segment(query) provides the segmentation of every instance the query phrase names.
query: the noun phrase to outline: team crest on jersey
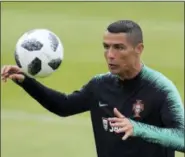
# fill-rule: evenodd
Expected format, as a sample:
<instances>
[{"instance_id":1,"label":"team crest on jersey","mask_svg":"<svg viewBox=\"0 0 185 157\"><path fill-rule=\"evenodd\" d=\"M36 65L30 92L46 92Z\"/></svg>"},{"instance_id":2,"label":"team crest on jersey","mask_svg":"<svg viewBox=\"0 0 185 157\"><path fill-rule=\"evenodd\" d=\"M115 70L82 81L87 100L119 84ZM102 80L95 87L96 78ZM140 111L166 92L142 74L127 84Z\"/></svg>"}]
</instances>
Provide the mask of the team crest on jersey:
<instances>
[{"instance_id":1,"label":"team crest on jersey","mask_svg":"<svg viewBox=\"0 0 185 157\"><path fill-rule=\"evenodd\" d=\"M144 103L143 105L142 100L136 100L136 102L137 103L133 104L133 108L132 109L134 113L134 117L136 118L140 118L141 117L140 114L144 109Z\"/></svg>"},{"instance_id":2,"label":"team crest on jersey","mask_svg":"<svg viewBox=\"0 0 185 157\"><path fill-rule=\"evenodd\" d=\"M103 126L106 132L108 129L108 125L109 127L108 120L108 119L103 117L102 118Z\"/></svg>"}]
</instances>

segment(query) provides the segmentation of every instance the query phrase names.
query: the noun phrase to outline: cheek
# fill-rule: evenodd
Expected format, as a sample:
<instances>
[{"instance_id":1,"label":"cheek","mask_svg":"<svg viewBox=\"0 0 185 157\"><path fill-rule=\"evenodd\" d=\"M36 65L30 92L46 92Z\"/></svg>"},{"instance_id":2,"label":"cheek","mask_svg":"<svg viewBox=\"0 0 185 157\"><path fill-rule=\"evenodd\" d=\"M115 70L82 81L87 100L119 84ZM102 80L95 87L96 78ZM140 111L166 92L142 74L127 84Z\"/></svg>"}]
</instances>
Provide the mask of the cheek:
<instances>
[{"instance_id":1,"label":"cheek","mask_svg":"<svg viewBox=\"0 0 185 157\"><path fill-rule=\"evenodd\" d=\"M134 61L135 63L135 56L129 53L124 53L123 55L123 53L118 57L119 59L120 64L125 65L123 66L133 64ZM132 53L132 52L131 51L131 53Z\"/></svg>"},{"instance_id":2,"label":"cheek","mask_svg":"<svg viewBox=\"0 0 185 157\"><path fill-rule=\"evenodd\" d=\"M127 61L132 60L137 57L133 54L135 53L131 51L128 51L120 53L122 55L119 57L123 60L129 60Z\"/></svg>"},{"instance_id":3,"label":"cheek","mask_svg":"<svg viewBox=\"0 0 185 157\"><path fill-rule=\"evenodd\" d=\"M121 54L117 57L122 61L127 61L129 57L129 54L127 53L119 53Z\"/></svg>"}]
</instances>

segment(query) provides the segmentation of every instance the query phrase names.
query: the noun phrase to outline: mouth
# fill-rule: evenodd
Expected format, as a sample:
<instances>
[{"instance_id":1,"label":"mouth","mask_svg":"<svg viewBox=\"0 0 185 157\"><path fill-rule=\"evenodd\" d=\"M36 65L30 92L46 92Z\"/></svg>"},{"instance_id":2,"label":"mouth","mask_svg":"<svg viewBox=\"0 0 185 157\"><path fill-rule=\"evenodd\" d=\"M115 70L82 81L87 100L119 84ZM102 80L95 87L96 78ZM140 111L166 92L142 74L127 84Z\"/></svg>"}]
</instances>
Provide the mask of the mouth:
<instances>
[{"instance_id":1,"label":"mouth","mask_svg":"<svg viewBox=\"0 0 185 157\"><path fill-rule=\"evenodd\" d=\"M108 65L110 69L114 69L118 68L118 65L114 64L108 64Z\"/></svg>"}]
</instances>

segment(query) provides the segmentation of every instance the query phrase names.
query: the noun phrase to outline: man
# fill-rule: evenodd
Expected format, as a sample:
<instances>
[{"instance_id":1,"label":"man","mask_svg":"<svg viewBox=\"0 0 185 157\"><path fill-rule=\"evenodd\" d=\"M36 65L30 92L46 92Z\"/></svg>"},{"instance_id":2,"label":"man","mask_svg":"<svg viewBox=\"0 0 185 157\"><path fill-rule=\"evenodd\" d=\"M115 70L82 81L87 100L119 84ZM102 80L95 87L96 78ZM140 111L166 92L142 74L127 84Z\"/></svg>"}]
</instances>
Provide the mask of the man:
<instances>
[{"instance_id":1,"label":"man","mask_svg":"<svg viewBox=\"0 0 185 157\"><path fill-rule=\"evenodd\" d=\"M121 20L110 24L105 32L103 37L104 55L107 62L110 73L98 75L91 79L83 88L68 95L51 89L46 87L34 79L30 78L21 72L17 66L5 66L2 70L2 80L6 81L9 78L13 80L26 91L29 95L40 103L43 107L57 115L64 117L69 116L90 110L92 122L98 157L170 157L174 157L175 150L185 152L184 139L184 108L182 104L181 99L177 90L173 83L162 74L144 65L141 60L141 55L144 47L143 42L142 31L139 25L132 21L128 20Z\"/></svg>"}]
</instances>

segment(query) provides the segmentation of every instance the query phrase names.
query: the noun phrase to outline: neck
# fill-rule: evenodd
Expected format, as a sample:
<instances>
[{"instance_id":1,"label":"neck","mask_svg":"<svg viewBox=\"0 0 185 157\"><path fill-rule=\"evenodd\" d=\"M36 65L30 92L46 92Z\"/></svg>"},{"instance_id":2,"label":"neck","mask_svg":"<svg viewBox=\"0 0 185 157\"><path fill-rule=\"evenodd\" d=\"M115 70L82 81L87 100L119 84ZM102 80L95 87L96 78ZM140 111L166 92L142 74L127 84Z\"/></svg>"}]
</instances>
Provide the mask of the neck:
<instances>
[{"instance_id":1,"label":"neck","mask_svg":"<svg viewBox=\"0 0 185 157\"><path fill-rule=\"evenodd\" d=\"M138 75L141 70L143 66L144 65L140 62L133 67L128 70L124 71L123 74L122 74L119 76L121 80L125 80L126 79L127 80L132 79Z\"/></svg>"}]
</instances>

